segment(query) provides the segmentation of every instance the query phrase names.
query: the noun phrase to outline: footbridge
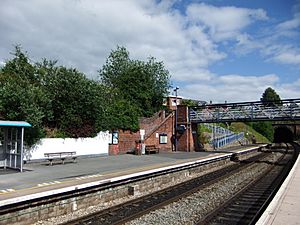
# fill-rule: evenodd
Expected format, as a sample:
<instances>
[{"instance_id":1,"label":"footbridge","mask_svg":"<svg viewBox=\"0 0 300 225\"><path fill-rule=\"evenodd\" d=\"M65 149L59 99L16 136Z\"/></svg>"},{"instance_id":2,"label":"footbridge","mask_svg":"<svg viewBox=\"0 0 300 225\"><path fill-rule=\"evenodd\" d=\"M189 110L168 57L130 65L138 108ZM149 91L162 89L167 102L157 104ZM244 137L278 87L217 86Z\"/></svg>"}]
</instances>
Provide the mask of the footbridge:
<instances>
[{"instance_id":1,"label":"footbridge","mask_svg":"<svg viewBox=\"0 0 300 225\"><path fill-rule=\"evenodd\" d=\"M260 101L252 102L224 103L226 104L209 104L190 108L189 111L190 122L195 123L209 123L232 122L262 121L291 121L300 120L300 98L296 99L287 99L279 101L274 101L264 102Z\"/></svg>"}]
</instances>

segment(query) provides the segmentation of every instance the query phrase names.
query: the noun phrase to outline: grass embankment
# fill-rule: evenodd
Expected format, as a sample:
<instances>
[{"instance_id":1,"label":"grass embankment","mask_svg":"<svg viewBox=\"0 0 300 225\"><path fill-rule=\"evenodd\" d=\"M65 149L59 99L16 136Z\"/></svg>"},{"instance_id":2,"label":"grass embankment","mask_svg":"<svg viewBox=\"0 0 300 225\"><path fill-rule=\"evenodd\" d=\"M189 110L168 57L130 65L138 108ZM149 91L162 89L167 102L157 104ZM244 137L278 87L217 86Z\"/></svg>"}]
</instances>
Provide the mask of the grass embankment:
<instances>
[{"instance_id":1,"label":"grass embankment","mask_svg":"<svg viewBox=\"0 0 300 225\"><path fill-rule=\"evenodd\" d=\"M234 132L244 132L245 134L245 136L250 142L253 135L254 135L256 139L257 143L270 143L270 141L265 137L256 131L251 127L244 123L240 122L235 122L237 123L232 123L230 126L230 130L232 130Z\"/></svg>"}]
</instances>

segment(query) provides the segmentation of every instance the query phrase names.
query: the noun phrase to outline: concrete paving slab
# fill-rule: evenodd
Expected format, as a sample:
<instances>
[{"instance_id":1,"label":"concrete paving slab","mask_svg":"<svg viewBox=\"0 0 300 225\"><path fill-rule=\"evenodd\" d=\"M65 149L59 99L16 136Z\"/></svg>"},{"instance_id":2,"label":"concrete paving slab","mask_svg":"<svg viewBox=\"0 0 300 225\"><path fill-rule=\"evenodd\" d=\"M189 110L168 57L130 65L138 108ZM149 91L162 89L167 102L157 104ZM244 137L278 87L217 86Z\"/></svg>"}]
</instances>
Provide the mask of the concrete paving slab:
<instances>
[{"instance_id":1,"label":"concrete paving slab","mask_svg":"<svg viewBox=\"0 0 300 225\"><path fill-rule=\"evenodd\" d=\"M300 221L297 219L300 217L296 216L293 216L289 215L288 217L282 217L277 219L270 224L275 225L285 225L283 224L290 225L299 225L300 223ZM295 222L292 222L293 221Z\"/></svg>"},{"instance_id":2,"label":"concrete paving slab","mask_svg":"<svg viewBox=\"0 0 300 225\"><path fill-rule=\"evenodd\" d=\"M92 182L98 182L103 180L127 175L159 168L176 165L183 163L192 162L196 161L200 159L204 159L211 157L219 157L232 152L243 151L254 147L252 146L239 146L239 148L236 147L223 150L220 152L175 152L144 155L139 156L130 154L114 156L104 156L85 158L78 158L76 163L57 164L50 166L48 162L30 163L25 165L25 172L21 173L6 173L0 175L0 201L6 199L29 195L57 189L71 187L77 185L83 185Z\"/></svg>"},{"instance_id":3,"label":"concrete paving slab","mask_svg":"<svg viewBox=\"0 0 300 225\"><path fill-rule=\"evenodd\" d=\"M21 173L9 173L0 175L0 190L9 189L16 189L14 190L29 188L44 183L58 181L63 181L69 179L75 179L79 177L85 177L97 174L101 174L103 175L119 171L134 169L147 166L154 165L160 166L167 165L171 163L178 163L182 161L204 157L211 155L219 154L221 153L192 152L194 153L165 153L154 155L141 155L143 156L129 155L110 156L91 158L79 158L76 163L57 164L50 166L47 162L27 164L25 166L25 172Z\"/></svg>"},{"instance_id":4,"label":"concrete paving slab","mask_svg":"<svg viewBox=\"0 0 300 225\"><path fill-rule=\"evenodd\" d=\"M291 225L300 224L300 190L299 192L300 181L299 177L300 173L300 158L299 156L296 162L285 181L284 182L272 201L264 213L256 224L259 225L278 225L287 224Z\"/></svg>"}]
</instances>

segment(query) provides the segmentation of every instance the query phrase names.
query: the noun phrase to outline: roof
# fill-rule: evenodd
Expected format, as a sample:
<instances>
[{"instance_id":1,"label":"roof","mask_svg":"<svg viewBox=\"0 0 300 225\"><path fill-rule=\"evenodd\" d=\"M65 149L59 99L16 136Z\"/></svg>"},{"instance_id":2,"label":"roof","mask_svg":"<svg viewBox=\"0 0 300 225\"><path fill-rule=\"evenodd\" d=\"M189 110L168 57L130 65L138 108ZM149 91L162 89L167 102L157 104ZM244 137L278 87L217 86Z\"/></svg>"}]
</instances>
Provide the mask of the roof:
<instances>
[{"instance_id":1,"label":"roof","mask_svg":"<svg viewBox=\"0 0 300 225\"><path fill-rule=\"evenodd\" d=\"M167 98L176 98L176 95L168 95ZM177 95L178 100L179 99L184 99L182 98L184 97L180 96Z\"/></svg>"},{"instance_id":2,"label":"roof","mask_svg":"<svg viewBox=\"0 0 300 225\"><path fill-rule=\"evenodd\" d=\"M15 127L31 127L32 125L24 121L8 121L0 120L0 126Z\"/></svg>"}]
</instances>

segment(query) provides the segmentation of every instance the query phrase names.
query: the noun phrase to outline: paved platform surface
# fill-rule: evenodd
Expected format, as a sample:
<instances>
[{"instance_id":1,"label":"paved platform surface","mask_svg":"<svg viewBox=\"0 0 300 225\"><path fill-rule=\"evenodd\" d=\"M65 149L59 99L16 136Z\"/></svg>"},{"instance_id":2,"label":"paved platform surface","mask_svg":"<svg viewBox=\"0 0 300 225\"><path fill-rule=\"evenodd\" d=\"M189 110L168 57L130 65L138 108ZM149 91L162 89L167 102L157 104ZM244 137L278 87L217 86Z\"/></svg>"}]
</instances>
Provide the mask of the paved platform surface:
<instances>
[{"instance_id":1,"label":"paved platform surface","mask_svg":"<svg viewBox=\"0 0 300 225\"><path fill-rule=\"evenodd\" d=\"M274 198L260 219L255 225L293 225L300 224L300 157L298 157L297 161L279 190Z\"/></svg>"},{"instance_id":2,"label":"paved platform surface","mask_svg":"<svg viewBox=\"0 0 300 225\"><path fill-rule=\"evenodd\" d=\"M1 204L4 200L13 199L24 196L65 188L88 183L122 176L169 166L176 165L188 162L193 162L200 159L207 159L213 157L220 157L232 152L253 148L255 146L240 146L226 149L221 151L207 152L175 152L146 155L139 156L130 154L114 156L105 156L90 158L78 158L76 163L71 162L63 164L57 164L50 166L48 162L31 163L24 166L25 172L21 173L18 173L7 170L0 170L0 202Z\"/></svg>"}]
</instances>

